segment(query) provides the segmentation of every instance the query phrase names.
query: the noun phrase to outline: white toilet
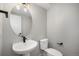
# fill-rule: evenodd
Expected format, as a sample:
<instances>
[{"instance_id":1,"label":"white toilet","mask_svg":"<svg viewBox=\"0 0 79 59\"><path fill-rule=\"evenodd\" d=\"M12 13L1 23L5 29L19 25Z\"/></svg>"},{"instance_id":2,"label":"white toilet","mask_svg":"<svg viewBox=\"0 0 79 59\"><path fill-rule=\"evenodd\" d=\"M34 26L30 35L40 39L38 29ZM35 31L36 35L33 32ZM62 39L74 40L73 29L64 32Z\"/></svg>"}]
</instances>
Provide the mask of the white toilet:
<instances>
[{"instance_id":1,"label":"white toilet","mask_svg":"<svg viewBox=\"0 0 79 59\"><path fill-rule=\"evenodd\" d=\"M44 56L63 56L63 54L59 51L55 49L51 48L48 48L48 39L44 39L40 40L40 49L44 52Z\"/></svg>"}]
</instances>

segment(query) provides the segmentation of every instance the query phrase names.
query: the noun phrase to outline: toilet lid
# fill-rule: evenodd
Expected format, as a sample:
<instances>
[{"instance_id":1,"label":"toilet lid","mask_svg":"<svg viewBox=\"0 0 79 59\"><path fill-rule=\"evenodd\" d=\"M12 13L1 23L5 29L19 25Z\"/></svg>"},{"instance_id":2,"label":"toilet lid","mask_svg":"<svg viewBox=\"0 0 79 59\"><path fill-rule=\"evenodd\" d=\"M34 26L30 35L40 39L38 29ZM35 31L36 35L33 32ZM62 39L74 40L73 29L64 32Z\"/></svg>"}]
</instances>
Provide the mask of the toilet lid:
<instances>
[{"instance_id":1,"label":"toilet lid","mask_svg":"<svg viewBox=\"0 0 79 59\"><path fill-rule=\"evenodd\" d=\"M55 56L62 56L62 53L61 52L57 50L52 48L49 48L45 50L48 54Z\"/></svg>"}]
</instances>

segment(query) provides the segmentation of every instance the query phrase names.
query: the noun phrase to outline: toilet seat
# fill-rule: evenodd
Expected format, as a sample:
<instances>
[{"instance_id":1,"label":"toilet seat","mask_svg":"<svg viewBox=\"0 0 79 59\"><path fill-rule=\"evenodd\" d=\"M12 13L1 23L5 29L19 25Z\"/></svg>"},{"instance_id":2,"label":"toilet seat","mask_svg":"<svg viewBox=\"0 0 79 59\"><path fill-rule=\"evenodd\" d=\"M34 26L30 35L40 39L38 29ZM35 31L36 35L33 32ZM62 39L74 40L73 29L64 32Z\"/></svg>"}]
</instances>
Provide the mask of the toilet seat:
<instances>
[{"instance_id":1,"label":"toilet seat","mask_svg":"<svg viewBox=\"0 0 79 59\"><path fill-rule=\"evenodd\" d=\"M49 49L45 49L45 50L49 56L62 56L62 53L57 50L52 48L47 48Z\"/></svg>"}]
</instances>

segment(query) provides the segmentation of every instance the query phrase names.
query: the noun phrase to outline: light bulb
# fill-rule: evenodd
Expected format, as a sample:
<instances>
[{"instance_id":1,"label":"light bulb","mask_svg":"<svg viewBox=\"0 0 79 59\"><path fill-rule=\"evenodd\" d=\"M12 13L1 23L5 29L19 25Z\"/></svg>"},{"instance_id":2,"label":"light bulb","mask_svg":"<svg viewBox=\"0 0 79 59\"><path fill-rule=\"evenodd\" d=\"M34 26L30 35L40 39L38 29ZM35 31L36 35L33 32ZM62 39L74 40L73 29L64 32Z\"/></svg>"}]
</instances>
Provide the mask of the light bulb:
<instances>
[{"instance_id":1,"label":"light bulb","mask_svg":"<svg viewBox=\"0 0 79 59\"><path fill-rule=\"evenodd\" d=\"M28 10L29 9L31 8L31 4L29 2L27 5Z\"/></svg>"},{"instance_id":2,"label":"light bulb","mask_svg":"<svg viewBox=\"0 0 79 59\"><path fill-rule=\"evenodd\" d=\"M27 12L27 10L28 9L24 8L24 11Z\"/></svg>"},{"instance_id":3,"label":"light bulb","mask_svg":"<svg viewBox=\"0 0 79 59\"><path fill-rule=\"evenodd\" d=\"M20 5L18 5L16 6L17 10L20 10Z\"/></svg>"}]
</instances>

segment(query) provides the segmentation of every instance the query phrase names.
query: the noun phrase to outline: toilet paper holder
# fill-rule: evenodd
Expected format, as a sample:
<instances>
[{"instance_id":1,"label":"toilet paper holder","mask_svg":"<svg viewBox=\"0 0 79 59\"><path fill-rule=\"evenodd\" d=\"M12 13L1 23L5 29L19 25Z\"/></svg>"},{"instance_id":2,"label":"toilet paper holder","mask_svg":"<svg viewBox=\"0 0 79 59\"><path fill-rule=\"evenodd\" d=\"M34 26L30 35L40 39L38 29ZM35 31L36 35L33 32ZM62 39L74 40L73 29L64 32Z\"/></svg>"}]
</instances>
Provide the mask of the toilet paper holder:
<instances>
[{"instance_id":1,"label":"toilet paper holder","mask_svg":"<svg viewBox=\"0 0 79 59\"><path fill-rule=\"evenodd\" d=\"M60 43L56 43L59 45L63 45L63 42L58 42Z\"/></svg>"}]
</instances>

